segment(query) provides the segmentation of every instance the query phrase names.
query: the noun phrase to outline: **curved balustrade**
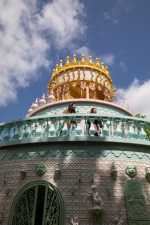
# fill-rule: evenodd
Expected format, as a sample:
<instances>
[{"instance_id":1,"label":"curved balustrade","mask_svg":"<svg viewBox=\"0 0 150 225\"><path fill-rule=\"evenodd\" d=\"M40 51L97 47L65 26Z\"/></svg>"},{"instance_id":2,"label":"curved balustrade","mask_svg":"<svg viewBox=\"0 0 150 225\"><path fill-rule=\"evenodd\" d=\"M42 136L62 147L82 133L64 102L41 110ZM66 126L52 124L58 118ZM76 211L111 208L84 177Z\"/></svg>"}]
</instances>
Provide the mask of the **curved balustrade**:
<instances>
[{"instance_id":1,"label":"curved balustrade","mask_svg":"<svg viewBox=\"0 0 150 225\"><path fill-rule=\"evenodd\" d=\"M150 121L143 119L134 117L124 116L120 117L104 115L92 114L56 114L58 115L36 117L32 117L13 121L5 123L0 124L0 142L10 142L16 140L30 139L46 137L59 137L68 136L68 132L67 123L69 119L77 121L78 125L76 129L76 136L94 136L95 130L93 124L93 120L101 120L104 128L100 128L99 133L97 138L102 137L106 137L121 138L128 139L126 138L135 139L148 140L144 127L145 125L150 127ZM91 124L90 130L88 127L87 120L90 120Z\"/></svg>"}]
</instances>

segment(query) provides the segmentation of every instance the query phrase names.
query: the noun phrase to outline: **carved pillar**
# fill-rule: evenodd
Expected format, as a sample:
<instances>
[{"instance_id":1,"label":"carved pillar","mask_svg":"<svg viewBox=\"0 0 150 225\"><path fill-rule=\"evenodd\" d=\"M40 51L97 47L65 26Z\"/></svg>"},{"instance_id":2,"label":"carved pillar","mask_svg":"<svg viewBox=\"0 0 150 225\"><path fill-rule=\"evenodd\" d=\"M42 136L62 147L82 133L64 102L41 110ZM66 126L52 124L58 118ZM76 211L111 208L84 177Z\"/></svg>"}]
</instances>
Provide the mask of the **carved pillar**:
<instances>
[{"instance_id":1,"label":"carved pillar","mask_svg":"<svg viewBox=\"0 0 150 225\"><path fill-rule=\"evenodd\" d=\"M86 98L89 99L89 86L87 84L86 89Z\"/></svg>"}]
</instances>

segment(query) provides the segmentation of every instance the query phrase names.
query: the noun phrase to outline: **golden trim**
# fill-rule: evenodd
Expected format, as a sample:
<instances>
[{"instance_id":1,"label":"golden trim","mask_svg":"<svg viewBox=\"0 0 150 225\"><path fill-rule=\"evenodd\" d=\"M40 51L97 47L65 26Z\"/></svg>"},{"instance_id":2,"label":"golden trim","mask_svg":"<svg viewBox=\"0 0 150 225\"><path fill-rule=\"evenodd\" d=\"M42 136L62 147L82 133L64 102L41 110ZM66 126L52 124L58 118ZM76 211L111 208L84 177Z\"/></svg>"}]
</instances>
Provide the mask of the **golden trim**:
<instances>
[{"instance_id":1,"label":"golden trim","mask_svg":"<svg viewBox=\"0 0 150 225\"><path fill-rule=\"evenodd\" d=\"M94 93L100 89L96 90L97 85L101 85L104 90L103 91L104 95L108 93L111 95L111 101L117 95L112 92L116 91L112 83L112 80L109 75L108 69L107 65L105 68L103 61L100 65L98 57L95 64L92 60L92 56L89 56L89 61L85 61L84 54L81 55L81 60L76 61L76 55L73 55L73 60L71 63L69 56L67 56L65 65L61 64L64 62L60 59L60 65L56 64L56 69L53 69L53 73L50 81L47 87L48 91L49 94L51 89L55 90L54 91L59 87L61 86L63 91L65 83L68 83L69 86L74 81L79 81L78 84L82 81L86 81L88 85L90 89L90 82L92 82L94 86L93 93ZM90 70L90 78L86 79L86 69ZM75 69L77 70L76 74L74 73ZM72 89L71 85L70 87L67 87L71 89ZM83 74L80 74L82 70ZM69 73L71 72L72 74ZM60 81L61 78L61 83Z\"/></svg>"}]
</instances>

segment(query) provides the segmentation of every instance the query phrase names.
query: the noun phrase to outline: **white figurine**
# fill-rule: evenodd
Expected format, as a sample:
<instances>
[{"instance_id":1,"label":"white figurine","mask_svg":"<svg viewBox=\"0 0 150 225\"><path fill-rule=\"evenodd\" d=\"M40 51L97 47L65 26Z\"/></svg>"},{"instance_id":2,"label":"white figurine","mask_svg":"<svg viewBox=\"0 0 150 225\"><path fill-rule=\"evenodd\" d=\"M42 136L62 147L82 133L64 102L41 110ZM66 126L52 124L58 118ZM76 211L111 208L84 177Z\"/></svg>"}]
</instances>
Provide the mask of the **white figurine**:
<instances>
[{"instance_id":1,"label":"white figurine","mask_svg":"<svg viewBox=\"0 0 150 225\"><path fill-rule=\"evenodd\" d=\"M94 203L93 209L97 209L101 208L101 207L103 204L101 198L100 198L98 193L97 190L97 186L96 185L92 185L91 187L92 193L91 192L93 199L93 205Z\"/></svg>"},{"instance_id":2,"label":"white figurine","mask_svg":"<svg viewBox=\"0 0 150 225\"><path fill-rule=\"evenodd\" d=\"M119 218L115 218L115 220L113 222L117 225L123 225L123 217L122 219L123 215L122 213L119 213Z\"/></svg>"},{"instance_id":3,"label":"white figurine","mask_svg":"<svg viewBox=\"0 0 150 225\"><path fill-rule=\"evenodd\" d=\"M72 225L79 225L78 218L75 216L76 217L72 217L71 220Z\"/></svg>"}]
</instances>

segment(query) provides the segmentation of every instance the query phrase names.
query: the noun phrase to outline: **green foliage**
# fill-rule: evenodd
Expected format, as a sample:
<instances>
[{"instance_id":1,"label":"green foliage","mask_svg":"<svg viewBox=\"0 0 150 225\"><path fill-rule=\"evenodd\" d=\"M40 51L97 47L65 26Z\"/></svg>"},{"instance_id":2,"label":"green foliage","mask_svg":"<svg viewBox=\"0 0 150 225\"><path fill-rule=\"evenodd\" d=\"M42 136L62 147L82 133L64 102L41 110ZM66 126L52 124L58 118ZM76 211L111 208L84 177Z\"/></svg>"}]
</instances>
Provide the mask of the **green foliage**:
<instances>
[{"instance_id":1,"label":"green foliage","mask_svg":"<svg viewBox=\"0 0 150 225\"><path fill-rule=\"evenodd\" d=\"M144 115L136 114L135 117L142 118L146 118L146 116Z\"/></svg>"},{"instance_id":2,"label":"green foliage","mask_svg":"<svg viewBox=\"0 0 150 225\"><path fill-rule=\"evenodd\" d=\"M144 125L144 128L147 135L149 142L150 140L150 127L146 125ZM142 118L146 118L146 116L144 115L136 114L135 117ZM139 128L139 130L140 130L140 129Z\"/></svg>"}]
</instances>

